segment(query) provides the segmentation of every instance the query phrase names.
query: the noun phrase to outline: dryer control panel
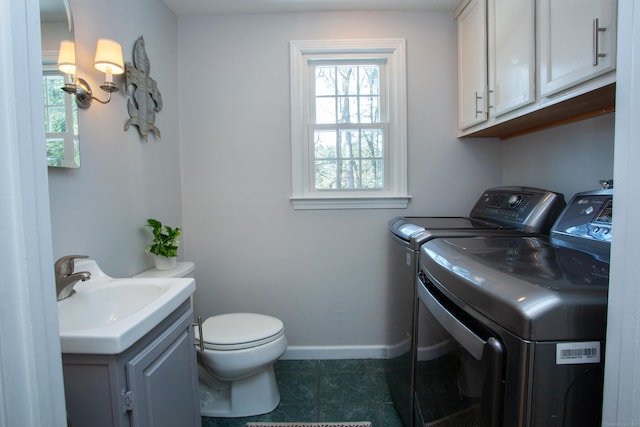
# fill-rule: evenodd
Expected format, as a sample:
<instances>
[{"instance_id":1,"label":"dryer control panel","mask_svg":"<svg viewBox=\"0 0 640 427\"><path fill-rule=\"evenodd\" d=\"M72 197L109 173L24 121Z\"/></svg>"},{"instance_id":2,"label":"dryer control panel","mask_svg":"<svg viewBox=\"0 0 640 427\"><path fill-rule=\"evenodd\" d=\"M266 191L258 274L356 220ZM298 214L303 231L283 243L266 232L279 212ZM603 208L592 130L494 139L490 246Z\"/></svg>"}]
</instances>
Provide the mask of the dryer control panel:
<instances>
[{"instance_id":1,"label":"dryer control panel","mask_svg":"<svg viewBox=\"0 0 640 427\"><path fill-rule=\"evenodd\" d=\"M551 232L552 237L561 238L564 236L574 238L602 242L609 244L611 242L613 231L613 219L612 215L613 205L613 189L608 189L579 193L575 195L554 225Z\"/></svg>"}]
</instances>

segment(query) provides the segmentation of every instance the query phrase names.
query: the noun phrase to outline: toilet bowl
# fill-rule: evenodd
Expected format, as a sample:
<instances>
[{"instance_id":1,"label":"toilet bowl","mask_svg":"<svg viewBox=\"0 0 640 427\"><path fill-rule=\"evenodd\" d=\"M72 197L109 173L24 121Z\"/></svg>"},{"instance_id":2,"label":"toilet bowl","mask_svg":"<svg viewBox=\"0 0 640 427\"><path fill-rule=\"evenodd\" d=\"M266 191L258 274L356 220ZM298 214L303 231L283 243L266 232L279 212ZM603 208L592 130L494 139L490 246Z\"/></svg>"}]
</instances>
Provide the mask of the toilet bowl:
<instances>
[{"instance_id":1,"label":"toilet bowl","mask_svg":"<svg viewBox=\"0 0 640 427\"><path fill-rule=\"evenodd\" d=\"M280 401L280 397L273 369L274 364L287 348L287 342L282 322L274 317L253 313L231 313L210 317L204 321L202 327L204 350L199 347L199 332L195 333L199 363L199 379L201 386L201 414L206 416L223 417L242 417L268 413L275 409Z\"/></svg>"},{"instance_id":2,"label":"toilet bowl","mask_svg":"<svg viewBox=\"0 0 640 427\"><path fill-rule=\"evenodd\" d=\"M197 327L194 333L198 359L198 376L200 387L200 403L201 415L213 417L244 417L268 413L276 408L280 400L280 396L274 374L273 366L286 350L288 345L282 321L274 317L255 313L230 313L209 317L202 324L202 341ZM164 271L150 269L135 277L185 277L193 272L195 264L186 262L177 264L176 269Z\"/></svg>"}]
</instances>

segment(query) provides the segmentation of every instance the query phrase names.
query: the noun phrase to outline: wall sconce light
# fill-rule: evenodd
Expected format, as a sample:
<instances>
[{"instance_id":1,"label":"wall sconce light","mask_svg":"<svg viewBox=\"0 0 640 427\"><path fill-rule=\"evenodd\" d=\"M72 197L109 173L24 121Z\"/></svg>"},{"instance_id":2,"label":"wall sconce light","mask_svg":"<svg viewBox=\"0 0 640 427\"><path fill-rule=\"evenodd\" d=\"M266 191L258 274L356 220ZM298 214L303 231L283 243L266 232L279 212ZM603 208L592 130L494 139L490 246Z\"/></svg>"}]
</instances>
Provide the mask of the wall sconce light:
<instances>
[{"instance_id":1,"label":"wall sconce light","mask_svg":"<svg viewBox=\"0 0 640 427\"><path fill-rule=\"evenodd\" d=\"M113 40L105 39L98 39L94 61L94 66L97 70L105 73L105 82L99 87L103 90L108 93L108 98L104 101L94 97L90 86L85 80L76 76L75 53L75 47L73 41L62 41L60 47L58 62L58 69L66 74L65 85L62 90L68 93L75 94L77 105L81 108L88 108L93 100L106 105L111 99L111 93L118 91L119 89L113 81L113 75L123 74L125 70L124 67L121 45Z\"/></svg>"}]
</instances>

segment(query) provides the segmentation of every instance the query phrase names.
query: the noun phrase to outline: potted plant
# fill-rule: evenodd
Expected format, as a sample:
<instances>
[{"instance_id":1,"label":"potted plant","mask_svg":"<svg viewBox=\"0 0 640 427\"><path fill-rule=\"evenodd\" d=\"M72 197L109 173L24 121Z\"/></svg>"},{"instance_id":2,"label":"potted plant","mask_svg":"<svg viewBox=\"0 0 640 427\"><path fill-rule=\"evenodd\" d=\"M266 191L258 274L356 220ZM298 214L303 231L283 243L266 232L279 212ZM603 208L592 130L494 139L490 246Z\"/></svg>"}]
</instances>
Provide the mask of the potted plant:
<instances>
[{"instance_id":1,"label":"potted plant","mask_svg":"<svg viewBox=\"0 0 640 427\"><path fill-rule=\"evenodd\" d=\"M172 228L163 224L159 221L154 219L148 219L146 226L151 227L153 235L153 242L145 247L145 252L153 254L156 269L161 270L169 270L175 268L176 264L176 260L179 243L178 239L181 234L181 228Z\"/></svg>"}]
</instances>

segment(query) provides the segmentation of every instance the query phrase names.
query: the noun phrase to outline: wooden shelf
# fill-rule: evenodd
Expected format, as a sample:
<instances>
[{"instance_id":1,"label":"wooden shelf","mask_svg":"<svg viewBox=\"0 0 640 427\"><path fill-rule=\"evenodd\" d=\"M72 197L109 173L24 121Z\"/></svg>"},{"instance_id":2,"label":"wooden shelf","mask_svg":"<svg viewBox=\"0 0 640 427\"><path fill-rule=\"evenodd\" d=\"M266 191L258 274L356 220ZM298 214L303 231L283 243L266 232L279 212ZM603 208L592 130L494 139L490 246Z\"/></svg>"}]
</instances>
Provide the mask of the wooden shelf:
<instances>
[{"instance_id":1,"label":"wooden shelf","mask_svg":"<svg viewBox=\"0 0 640 427\"><path fill-rule=\"evenodd\" d=\"M615 82L605 86L567 100L553 104L527 114L463 136L460 138L483 137L499 138L503 140L578 121L594 117L615 111L615 97L616 87Z\"/></svg>"}]
</instances>

